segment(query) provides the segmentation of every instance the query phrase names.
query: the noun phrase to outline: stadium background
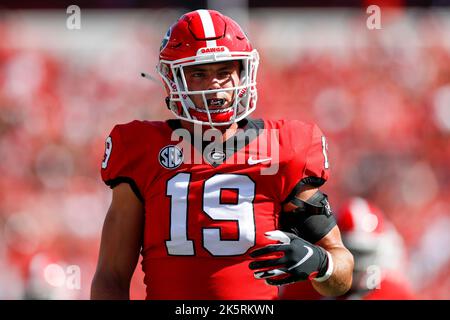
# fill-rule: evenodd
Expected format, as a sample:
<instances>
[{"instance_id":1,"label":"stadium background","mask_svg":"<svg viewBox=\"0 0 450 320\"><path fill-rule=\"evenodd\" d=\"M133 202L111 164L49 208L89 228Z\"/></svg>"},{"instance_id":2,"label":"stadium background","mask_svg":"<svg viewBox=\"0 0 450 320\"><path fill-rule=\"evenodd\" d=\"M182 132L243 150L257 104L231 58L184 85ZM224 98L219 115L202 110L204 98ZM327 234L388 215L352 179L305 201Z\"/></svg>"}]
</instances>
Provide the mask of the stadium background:
<instances>
[{"instance_id":1,"label":"stadium background","mask_svg":"<svg viewBox=\"0 0 450 320\"><path fill-rule=\"evenodd\" d=\"M328 137L332 176L324 188L336 209L350 196L362 196L377 204L396 227L403 238L408 259L404 273L410 280L419 297L425 299L450 299L450 169L450 10L447 1L343 1L276 1L277 7L269 1L191 1L188 6L182 1L81 1L81 30L69 30L66 26L68 3L52 1L32 2L2 1L0 15L0 299L87 299L96 264L102 223L110 202L111 192L102 182L99 173L105 138L116 123L123 123L136 119L164 119L171 116L164 104L164 96L160 83L139 78L141 70L153 75L160 42L168 27L183 12L206 7L221 9L243 25L261 56L258 86L260 99L254 117L289 118L316 121ZM368 30L366 6L376 3L381 6L382 30ZM143 298L144 290L139 265L132 286L132 298ZM79 289L66 285L77 270L81 272Z\"/></svg>"}]
</instances>

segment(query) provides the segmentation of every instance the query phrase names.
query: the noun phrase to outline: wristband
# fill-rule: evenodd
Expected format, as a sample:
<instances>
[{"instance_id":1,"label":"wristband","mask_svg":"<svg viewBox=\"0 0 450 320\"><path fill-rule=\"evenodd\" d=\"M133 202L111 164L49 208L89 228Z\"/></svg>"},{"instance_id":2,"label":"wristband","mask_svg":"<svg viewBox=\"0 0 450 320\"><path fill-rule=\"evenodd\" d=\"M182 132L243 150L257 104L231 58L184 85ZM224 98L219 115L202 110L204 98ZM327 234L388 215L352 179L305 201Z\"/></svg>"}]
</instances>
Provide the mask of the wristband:
<instances>
[{"instance_id":1,"label":"wristband","mask_svg":"<svg viewBox=\"0 0 450 320\"><path fill-rule=\"evenodd\" d=\"M313 278L314 281L319 282L323 282L330 278L334 270L334 267L332 258L331 254L327 251L326 251L328 258L328 265L326 273L322 276L318 278Z\"/></svg>"}]
</instances>

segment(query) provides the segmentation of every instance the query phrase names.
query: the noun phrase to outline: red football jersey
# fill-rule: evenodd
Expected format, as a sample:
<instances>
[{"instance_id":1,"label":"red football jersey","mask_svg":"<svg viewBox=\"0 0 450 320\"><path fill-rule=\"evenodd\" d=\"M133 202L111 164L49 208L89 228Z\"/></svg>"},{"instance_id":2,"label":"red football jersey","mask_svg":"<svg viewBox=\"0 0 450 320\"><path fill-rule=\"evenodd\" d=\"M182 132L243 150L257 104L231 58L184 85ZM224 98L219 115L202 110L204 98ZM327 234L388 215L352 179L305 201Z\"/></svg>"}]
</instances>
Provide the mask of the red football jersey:
<instances>
[{"instance_id":1,"label":"red football jersey","mask_svg":"<svg viewBox=\"0 0 450 320\"><path fill-rule=\"evenodd\" d=\"M268 285L262 280L256 280L248 266L251 259L248 254L253 249L273 243L264 236L265 232L277 229L277 221L283 202L303 178L313 177L322 184L328 177L328 164L325 139L318 126L297 121L274 121L245 119L239 123L240 132L225 143L212 147L181 139L179 134L180 120L158 121L134 121L127 124L115 126L107 140L105 156L102 166L101 175L106 184L112 187L122 182L128 182L145 206L144 240L142 248L144 279L147 289L147 299L276 299L278 294L277 287Z\"/></svg>"}]
</instances>

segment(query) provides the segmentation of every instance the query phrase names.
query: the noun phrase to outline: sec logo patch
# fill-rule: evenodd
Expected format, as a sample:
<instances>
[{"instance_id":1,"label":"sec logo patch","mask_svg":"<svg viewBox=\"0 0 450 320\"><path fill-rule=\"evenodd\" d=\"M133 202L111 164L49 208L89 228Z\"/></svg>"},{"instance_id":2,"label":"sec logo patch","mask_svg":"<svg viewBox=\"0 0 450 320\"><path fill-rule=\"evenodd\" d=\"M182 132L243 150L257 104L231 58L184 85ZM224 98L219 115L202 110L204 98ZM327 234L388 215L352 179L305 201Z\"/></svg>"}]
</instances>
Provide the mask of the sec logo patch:
<instances>
[{"instance_id":1,"label":"sec logo patch","mask_svg":"<svg viewBox=\"0 0 450 320\"><path fill-rule=\"evenodd\" d=\"M183 160L183 154L181 149L176 146L172 145L170 145L161 149L158 156L160 164L164 167L168 169L173 169L178 167L182 164Z\"/></svg>"}]
</instances>

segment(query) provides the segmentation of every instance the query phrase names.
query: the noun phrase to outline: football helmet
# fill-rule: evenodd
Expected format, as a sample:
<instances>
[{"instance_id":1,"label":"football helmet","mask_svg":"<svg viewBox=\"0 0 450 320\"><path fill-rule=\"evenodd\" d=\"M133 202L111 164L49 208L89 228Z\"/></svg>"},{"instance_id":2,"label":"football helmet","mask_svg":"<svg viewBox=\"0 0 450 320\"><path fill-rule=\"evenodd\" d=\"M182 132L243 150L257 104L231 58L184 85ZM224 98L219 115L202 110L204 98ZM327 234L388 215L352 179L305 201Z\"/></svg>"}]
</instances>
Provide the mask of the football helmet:
<instances>
[{"instance_id":1,"label":"football helmet","mask_svg":"<svg viewBox=\"0 0 450 320\"><path fill-rule=\"evenodd\" d=\"M168 95L166 102L169 109L174 113L176 117L191 122L201 124L207 124L211 126L229 125L246 117L255 110L257 99L256 80L259 58L257 50L253 49L247 37L238 24L230 18L214 10L197 10L185 14L179 18L177 22L169 28L161 44L157 71L163 81ZM195 65L221 62L234 60L241 61L240 82L231 88L200 90L190 90L189 85L186 80L184 68ZM231 105L224 108L209 108L206 95L225 91L233 91L233 99ZM203 107L195 105L189 96L199 95L203 100Z\"/></svg>"},{"instance_id":2,"label":"football helmet","mask_svg":"<svg viewBox=\"0 0 450 320\"><path fill-rule=\"evenodd\" d=\"M378 269L382 275L386 272L404 269L406 259L403 241L400 235L396 229L386 218L381 209L366 199L356 197L348 200L340 209L337 216L337 222L341 232L344 245L350 250L354 257L353 290L367 289L368 279L374 267ZM380 277L377 281L381 281Z\"/></svg>"},{"instance_id":3,"label":"football helmet","mask_svg":"<svg viewBox=\"0 0 450 320\"><path fill-rule=\"evenodd\" d=\"M363 198L356 197L348 200L340 209L338 215L338 224L344 241L347 247L356 251L375 251L378 246L381 237L384 233L384 223L383 214L380 209Z\"/></svg>"}]
</instances>

